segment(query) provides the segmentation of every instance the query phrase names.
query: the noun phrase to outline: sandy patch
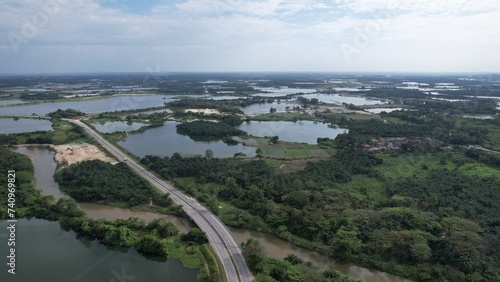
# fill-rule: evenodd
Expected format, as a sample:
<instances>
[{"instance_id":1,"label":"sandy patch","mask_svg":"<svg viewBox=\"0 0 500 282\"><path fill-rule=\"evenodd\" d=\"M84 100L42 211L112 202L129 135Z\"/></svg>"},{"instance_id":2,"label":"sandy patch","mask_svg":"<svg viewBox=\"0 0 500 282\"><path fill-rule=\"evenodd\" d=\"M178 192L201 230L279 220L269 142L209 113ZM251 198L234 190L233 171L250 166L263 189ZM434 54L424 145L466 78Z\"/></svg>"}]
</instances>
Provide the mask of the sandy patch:
<instances>
[{"instance_id":1,"label":"sandy patch","mask_svg":"<svg viewBox=\"0 0 500 282\"><path fill-rule=\"evenodd\" d=\"M214 109L186 109L185 112L199 113L206 114L221 114L218 110Z\"/></svg>"},{"instance_id":2,"label":"sandy patch","mask_svg":"<svg viewBox=\"0 0 500 282\"><path fill-rule=\"evenodd\" d=\"M85 144L70 144L53 146L56 152L55 158L56 162L65 164L69 165L83 161L90 160L98 159L107 162L116 162L116 160L105 155L99 148L94 145L83 143Z\"/></svg>"}]
</instances>

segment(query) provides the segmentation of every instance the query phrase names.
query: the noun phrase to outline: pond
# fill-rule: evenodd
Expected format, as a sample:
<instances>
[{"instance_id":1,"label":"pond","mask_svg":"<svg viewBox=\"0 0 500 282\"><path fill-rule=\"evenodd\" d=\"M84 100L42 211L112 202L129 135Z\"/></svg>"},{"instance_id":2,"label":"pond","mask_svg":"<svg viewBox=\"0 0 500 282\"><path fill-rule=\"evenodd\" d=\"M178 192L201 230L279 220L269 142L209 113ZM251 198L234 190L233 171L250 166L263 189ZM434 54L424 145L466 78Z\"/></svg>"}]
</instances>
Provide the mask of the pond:
<instances>
[{"instance_id":1,"label":"pond","mask_svg":"<svg viewBox=\"0 0 500 282\"><path fill-rule=\"evenodd\" d=\"M328 124L319 122L309 121L287 122L283 121L271 122L266 122L253 121L249 122L245 122L236 128L246 131L250 135L262 137L269 136L278 136L280 140L303 143L302 142L313 144L317 144L317 137L326 137L334 139L340 134L347 133L347 129L332 127Z\"/></svg>"},{"instance_id":2,"label":"pond","mask_svg":"<svg viewBox=\"0 0 500 282\"><path fill-rule=\"evenodd\" d=\"M376 114L380 114L382 112L390 113L390 112L402 110L404 108L372 108L368 109L365 109L365 111Z\"/></svg>"},{"instance_id":3,"label":"pond","mask_svg":"<svg viewBox=\"0 0 500 282\"><path fill-rule=\"evenodd\" d=\"M97 113L113 111L117 111L137 109L163 106L165 102L175 101L174 96L160 95L123 95L121 96L114 96L107 98L103 98L91 100L73 101L69 101L23 105L16 106L0 107L0 115L30 115L34 114L43 116L58 109L64 110L70 108L78 110L87 113Z\"/></svg>"},{"instance_id":4,"label":"pond","mask_svg":"<svg viewBox=\"0 0 500 282\"><path fill-rule=\"evenodd\" d=\"M27 119L22 119L14 120L14 118L0 118L0 134L6 134L19 133L39 131L52 131L52 124L49 120Z\"/></svg>"},{"instance_id":5,"label":"pond","mask_svg":"<svg viewBox=\"0 0 500 282\"><path fill-rule=\"evenodd\" d=\"M295 103L294 100L292 101L277 102L269 103L261 103L253 104L249 106L241 108L244 113L248 115L253 115L266 114L270 113L270 108L274 108L279 112L285 112L287 107L290 109L294 109L292 108L298 106L300 107L300 105Z\"/></svg>"},{"instance_id":6,"label":"pond","mask_svg":"<svg viewBox=\"0 0 500 282\"><path fill-rule=\"evenodd\" d=\"M253 87L258 91L262 91L269 92L271 93L260 93L252 94L252 96L271 97L287 96L288 95L302 93L307 94L316 92L316 89L291 88L283 87L278 88L268 87Z\"/></svg>"},{"instance_id":7,"label":"pond","mask_svg":"<svg viewBox=\"0 0 500 282\"><path fill-rule=\"evenodd\" d=\"M358 105L367 105L382 104L386 104L386 102L379 100L373 99L357 96L351 96L336 94L309 94L305 95L300 95L305 98L310 99L316 98L321 102L333 104L340 104L344 103Z\"/></svg>"},{"instance_id":8,"label":"pond","mask_svg":"<svg viewBox=\"0 0 500 282\"><path fill-rule=\"evenodd\" d=\"M136 122L114 121L113 122L109 121L105 122L100 122L92 123L91 125L95 127L96 130L103 133L111 133L115 132L122 131L128 132L136 130L147 124Z\"/></svg>"},{"instance_id":9,"label":"pond","mask_svg":"<svg viewBox=\"0 0 500 282\"><path fill-rule=\"evenodd\" d=\"M122 281L124 276L134 277L134 281L195 281L199 270L185 268L178 259L162 259L158 257L141 255L133 248L126 250L112 250L94 240L84 239L77 239L78 235L72 231L65 231L58 222L54 222L38 219L19 219L16 224L16 275L9 274L5 265L6 257L9 253L6 241L2 240L0 247L0 252L3 257L4 266L0 272L0 281L20 282L31 281L66 281L73 282L96 281ZM5 221L0 221L0 230L5 233L9 224Z\"/></svg>"},{"instance_id":10,"label":"pond","mask_svg":"<svg viewBox=\"0 0 500 282\"><path fill-rule=\"evenodd\" d=\"M22 104L27 102L22 100L16 99L12 99L14 100L0 100L0 105L5 105Z\"/></svg>"},{"instance_id":11,"label":"pond","mask_svg":"<svg viewBox=\"0 0 500 282\"><path fill-rule=\"evenodd\" d=\"M147 155L170 156L177 152L183 155L204 155L206 150L209 149L213 151L213 156L219 158L233 157L237 153L243 153L249 156L255 156L255 152L256 148L244 146L240 144L234 146L230 146L219 140L213 141L195 141L187 136L176 133L176 125L180 123L173 121L167 121L163 124L165 126L149 129L141 133L131 135L124 141L117 142L118 144L135 155L142 157Z\"/></svg>"}]
</instances>

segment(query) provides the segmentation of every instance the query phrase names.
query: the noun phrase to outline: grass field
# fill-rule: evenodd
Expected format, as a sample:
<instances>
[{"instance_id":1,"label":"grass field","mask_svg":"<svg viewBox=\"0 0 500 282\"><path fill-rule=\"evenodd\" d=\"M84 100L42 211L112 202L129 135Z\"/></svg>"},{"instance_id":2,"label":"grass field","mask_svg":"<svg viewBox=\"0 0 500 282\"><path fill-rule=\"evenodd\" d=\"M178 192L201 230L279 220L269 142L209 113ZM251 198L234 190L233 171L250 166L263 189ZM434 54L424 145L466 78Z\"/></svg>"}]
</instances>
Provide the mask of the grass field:
<instances>
[{"instance_id":1,"label":"grass field","mask_svg":"<svg viewBox=\"0 0 500 282\"><path fill-rule=\"evenodd\" d=\"M377 156L383 160L383 164L376 167L376 169L385 176L395 179L405 177L417 177L421 178L427 176L428 171L435 169L457 170L467 175L482 177L496 177L500 179L500 170L477 162L464 156L462 152L440 152L435 154L413 155L407 154L394 157L387 154L378 154Z\"/></svg>"}]
</instances>

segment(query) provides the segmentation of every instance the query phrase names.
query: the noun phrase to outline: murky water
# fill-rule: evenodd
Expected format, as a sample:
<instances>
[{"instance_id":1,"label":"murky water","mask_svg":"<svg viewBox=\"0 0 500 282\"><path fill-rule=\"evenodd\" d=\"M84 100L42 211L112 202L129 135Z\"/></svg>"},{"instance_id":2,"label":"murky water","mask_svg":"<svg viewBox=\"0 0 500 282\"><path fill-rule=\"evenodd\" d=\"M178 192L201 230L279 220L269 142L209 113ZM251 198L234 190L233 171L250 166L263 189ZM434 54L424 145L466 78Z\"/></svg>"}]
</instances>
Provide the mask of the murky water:
<instances>
[{"instance_id":1,"label":"murky water","mask_svg":"<svg viewBox=\"0 0 500 282\"><path fill-rule=\"evenodd\" d=\"M56 168L56 164L53 158L55 154L46 147L40 147L18 147L13 150L17 152L28 155L31 159L35 168L35 188L42 190L43 195L52 195L56 199L64 197L68 197L65 193L60 190L58 184L53 177ZM135 211L128 209L115 207L92 203L86 203L82 202L77 204L91 219L106 219L110 220L121 219L127 219L130 217L136 217L143 220L148 221L159 218L163 218L171 222L183 233L187 233L192 226L190 221L183 218L169 215L140 211Z\"/></svg>"}]
</instances>

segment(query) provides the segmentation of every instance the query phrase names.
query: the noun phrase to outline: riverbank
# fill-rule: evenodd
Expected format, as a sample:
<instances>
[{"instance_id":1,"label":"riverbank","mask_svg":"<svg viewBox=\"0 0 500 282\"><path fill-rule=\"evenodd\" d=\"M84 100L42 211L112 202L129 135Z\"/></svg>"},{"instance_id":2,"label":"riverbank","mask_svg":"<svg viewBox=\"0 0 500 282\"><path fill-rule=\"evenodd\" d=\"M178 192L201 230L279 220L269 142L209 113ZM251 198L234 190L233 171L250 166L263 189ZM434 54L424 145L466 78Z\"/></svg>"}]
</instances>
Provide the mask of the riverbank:
<instances>
[{"instance_id":1,"label":"riverbank","mask_svg":"<svg viewBox=\"0 0 500 282\"><path fill-rule=\"evenodd\" d=\"M61 197L56 203L48 196L42 195L41 190L35 190L32 184L24 185L23 192L31 194L30 206L25 206L24 202L20 201L16 203L17 218L26 216L58 221L80 234L96 239L108 246L123 247L135 247L144 252L152 252L154 251L142 243L141 238L150 238L151 242L157 242L160 249L156 248L154 252L163 249L164 258L177 258L181 260L186 268L209 269L203 266L211 263L204 260L203 251L198 244L183 242L180 236L176 235L179 231L170 222L162 220L172 226L176 231L169 237L155 238L162 230L155 231L160 225L152 229L144 222L140 223L139 219L129 219L125 221L118 219L114 221L89 219L86 214L82 212L74 201L66 197ZM5 148L1 148L3 157L1 163L2 169L6 170L10 167L5 166L11 159L17 175L23 175L22 181L18 178L19 185L26 183L44 184L44 180L35 178L33 172L33 165L29 166L30 160L41 156L34 155L28 156L15 153ZM43 167L51 163L46 160L38 160L36 171L41 167L40 163L44 163ZM46 151L50 159L49 149L45 146L41 149ZM56 166L52 159L52 172ZM8 218L6 214L2 213L1 218ZM202 270L202 275L211 275ZM26 168L29 177L23 173ZM162 222L157 219L152 219L153 221ZM104 234L100 230L107 230ZM35 147L26 147L32 149Z\"/></svg>"}]
</instances>

